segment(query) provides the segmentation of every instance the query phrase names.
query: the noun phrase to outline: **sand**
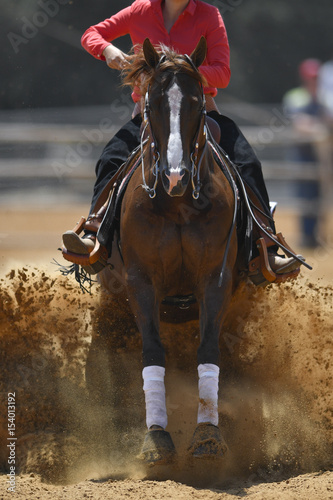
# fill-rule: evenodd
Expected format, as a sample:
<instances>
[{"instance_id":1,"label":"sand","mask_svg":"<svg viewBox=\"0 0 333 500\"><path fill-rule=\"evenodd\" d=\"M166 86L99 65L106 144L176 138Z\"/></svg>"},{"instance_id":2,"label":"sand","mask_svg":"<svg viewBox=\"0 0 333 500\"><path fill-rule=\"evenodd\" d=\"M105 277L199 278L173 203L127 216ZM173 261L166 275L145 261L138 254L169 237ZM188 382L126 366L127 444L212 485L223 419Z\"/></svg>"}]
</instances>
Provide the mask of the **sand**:
<instances>
[{"instance_id":1,"label":"sand","mask_svg":"<svg viewBox=\"0 0 333 500\"><path fill-rule=\"evenodd\" d=\"M321 248L304 252L314 271L303 270L297 282L271 286L263 290L250 285L241 287L233 303L221 337L222 369L219 399L220 425L229 448L226 458L220 463L194 463L188 458L187 447L195 427L197 403L196 350L198 343L198 325L194 319L180 324L168 322L162 323L162 335L167 351L167 405L170 431L178 452L176 465L168 467L146 468L137 459L145 429L141 373L141 340L126 302L119 293L110 298L94 283L91 295L82 293L73 277L62 277L52 259L63 263L58 247L61 233L86 212L84 206L72 209L20 210L2 210L0 232L0 367L0 386L1 402L0 425L0 499L21 498L185 499L230 499L247 497L253 499L333 499L333 374L332 369L333 227L327 224L326 239ZM293 246L297 242L297 226L294 214L281 211L276 222ZM8 491L11 456L15 461L14 491ZM8 404L15 415L13 436L8 435Z\"/></svg>"}]
</instances>

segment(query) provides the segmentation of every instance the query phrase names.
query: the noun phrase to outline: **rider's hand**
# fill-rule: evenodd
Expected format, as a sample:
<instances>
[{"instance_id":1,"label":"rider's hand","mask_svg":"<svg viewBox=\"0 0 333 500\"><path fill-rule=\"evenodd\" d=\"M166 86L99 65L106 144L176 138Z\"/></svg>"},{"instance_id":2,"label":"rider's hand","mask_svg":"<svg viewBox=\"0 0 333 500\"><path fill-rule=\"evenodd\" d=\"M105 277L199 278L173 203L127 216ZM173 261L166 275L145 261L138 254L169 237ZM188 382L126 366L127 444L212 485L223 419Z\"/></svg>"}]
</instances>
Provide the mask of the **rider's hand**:
<instances>
[{"instance_id":1,"label":"rider's hand","mask_svg":"<svg viewBox=\"0 0 333 500\"><path fill-rule=\"evenodd\" d=\"M111 68L121 70L123 67L127 59L127 55L119 49L118 48L111 44L104 49L103 54L106 60L107 65Z\"/></svg>"}]
</instances>

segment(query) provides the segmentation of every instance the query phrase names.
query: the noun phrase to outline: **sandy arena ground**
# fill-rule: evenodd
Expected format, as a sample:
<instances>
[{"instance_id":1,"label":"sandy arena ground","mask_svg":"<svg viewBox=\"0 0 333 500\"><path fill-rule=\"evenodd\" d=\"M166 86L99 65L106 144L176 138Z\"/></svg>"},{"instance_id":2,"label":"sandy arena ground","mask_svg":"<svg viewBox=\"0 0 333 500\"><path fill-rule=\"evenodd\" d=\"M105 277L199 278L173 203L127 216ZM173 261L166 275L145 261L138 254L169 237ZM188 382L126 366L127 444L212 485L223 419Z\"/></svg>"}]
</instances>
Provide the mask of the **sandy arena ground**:
<instances>
[{"instance_id":1,"label":"sandy arena ground","mask_svg":"<svg viewBox=\"0 0 333 500\"><path fill-rule=\"evenodd\" d=\"M225 500L245 497L252 500L333 499L333 354L332 321L333 277L333 216L326 223L326 240L321 248L309 251L297 247L298 232L296 215L279 209L277 225L292 246L303 252L314 271L304 270L296 283L269 287L263 290L250 285L241 288L234 301L221 338L222 370L220 389L220 423L230 451L222 463L192 463L188 458L186 450L195 426L197 401L196 352L198 337L197 322L192 320L181 324L163 323L162 334L167 351L167 401L170 431L178 451L178 462L172 467L146 469L136 459L144 431L144 404L141 383L140 340L130 312L117 294L113 297L107 296L94 284L92 295L82 294L73 278L63 278L51 260L63 261L59 251L61 233L72 225L87 209L78 206L70 209L0 210L0 395L0 499L136 499L186 499ZM7 406L15 401L14 435L9 436ZM8 491L9 461L15 460L15 492Z\"/></svg>"}]
</instances>

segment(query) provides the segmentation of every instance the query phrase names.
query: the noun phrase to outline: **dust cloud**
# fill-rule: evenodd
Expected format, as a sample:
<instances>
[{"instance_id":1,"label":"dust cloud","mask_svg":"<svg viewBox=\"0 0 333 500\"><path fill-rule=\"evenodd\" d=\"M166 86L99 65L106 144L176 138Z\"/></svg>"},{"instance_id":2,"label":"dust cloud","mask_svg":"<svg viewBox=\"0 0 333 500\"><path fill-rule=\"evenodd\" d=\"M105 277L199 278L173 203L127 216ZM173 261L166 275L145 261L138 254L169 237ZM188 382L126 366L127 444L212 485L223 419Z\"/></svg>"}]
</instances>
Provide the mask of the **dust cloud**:
<instances>
[{"instance_id":1,"label":"dust cloud","mask_svg":"<svg viewBox=\"0 0 333 500\"><path fill-rule=\"evenodd\" d=\"M194 485L220 486L240 477L251 480L270 480L326 468L332 465L333 383L332 378L332 308L333 288L319 281L287 284L260 289L250 285L242 286L234 299L221 336L220 423L229 451L223 463L206 465L193 463L188 458L187 449L196 424L197 396L196 351L199 341L198 322L194 319L181 323L162 322L162 336L167 352L167 389L168 427L178 451L177 466L158 470L146 470L137 460L145 429L144 402L141 377L141 340L126 301L120 296L110 297L95 284L92 295L83 294L71 278L64 278L36 268L25 267L11 270L0 282L0 362L1 366L0 469L7 472L7 425L5 412L7 393L16 393L17 457L18 472L40 474L44 481L56 484L69 484L88 478L168 478Z\"/></svg>"}]
</instances>

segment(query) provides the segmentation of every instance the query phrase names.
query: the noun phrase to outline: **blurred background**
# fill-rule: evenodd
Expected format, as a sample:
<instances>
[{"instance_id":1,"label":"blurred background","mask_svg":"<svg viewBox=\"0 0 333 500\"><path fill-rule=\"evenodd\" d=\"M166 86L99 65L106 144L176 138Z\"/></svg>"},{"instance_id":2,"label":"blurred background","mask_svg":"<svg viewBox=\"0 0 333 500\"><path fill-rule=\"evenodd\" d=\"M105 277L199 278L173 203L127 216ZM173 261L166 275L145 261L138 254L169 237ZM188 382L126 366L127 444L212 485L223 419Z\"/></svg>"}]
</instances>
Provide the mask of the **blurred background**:
<instances>
[{"instance_id":1,"label":"blurred background","mask_svg":"<svg viewBox=\"0 0 333 500\"><path fill-rule=\"evenodd\" d=\"M122 88L118 73L87 54L81 47L80 38L86 28L103 20L131 3L123 0L2 0L0 22L1 42L0 135L0 255L2 266L10 258L24 256L29 262L38 251L56 250L62 232L73 227L80 215L87 215L94 181L94 167L103 147L120 126L130 118L132 106L129 90ZM332 120L333 71L329 61L333 60L333 0L265 0L214 0L210 3L219 9L225 21L231 49L231 82L227 89L219 91L218 102L221 111L237 122L261 159L270 197L279 203L277 214L278 228L293 245L331 253L333 246L332 221ZM116 40L116 45L126 52L131 46L129 36Z\"/></svg>"}]
</instances>

